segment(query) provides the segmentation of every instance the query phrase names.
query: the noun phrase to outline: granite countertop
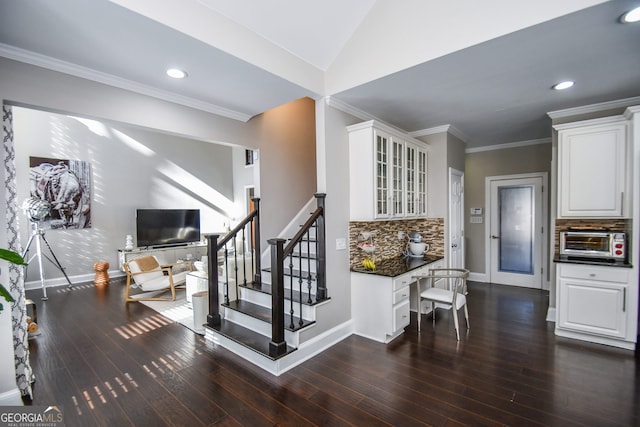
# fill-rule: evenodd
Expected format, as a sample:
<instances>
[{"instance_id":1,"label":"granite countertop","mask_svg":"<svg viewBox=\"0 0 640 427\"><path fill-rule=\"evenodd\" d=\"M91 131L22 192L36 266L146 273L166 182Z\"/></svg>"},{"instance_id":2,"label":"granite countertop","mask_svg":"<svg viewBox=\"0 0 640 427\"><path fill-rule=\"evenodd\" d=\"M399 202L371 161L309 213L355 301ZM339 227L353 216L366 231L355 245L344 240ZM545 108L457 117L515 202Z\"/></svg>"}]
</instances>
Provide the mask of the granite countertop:
<instances>
[{"instance_id":1,"label":"granite countertop","mask_svg":"<svg viewBox=\"0 0 640 427\"><path fill-rule=\"evenodd\" d=\"M584 265L602 266L613 267L628 268L632 268L632 264L624 261L615 261L611 260L594 258L590 259L589 258L569 257L561 257L556 255L553 260L554 262L559 263L577 264Z\"/></svg>"},{"instance_id":2,"label":"granite countertop","mask_svg":"<svg viewBox=\"0 0 640 427\"><path fill-rule=\"evenodd\" d=\"M376 270L367 270L362 267L351 267L351 271L359 273L379 275L379 276L396 277L423 266L434 262L444 258L443 256L433 255L426 255L423 257L409 257L401 256L393 258L376 261Z\"/></svg>"}]
</instances>

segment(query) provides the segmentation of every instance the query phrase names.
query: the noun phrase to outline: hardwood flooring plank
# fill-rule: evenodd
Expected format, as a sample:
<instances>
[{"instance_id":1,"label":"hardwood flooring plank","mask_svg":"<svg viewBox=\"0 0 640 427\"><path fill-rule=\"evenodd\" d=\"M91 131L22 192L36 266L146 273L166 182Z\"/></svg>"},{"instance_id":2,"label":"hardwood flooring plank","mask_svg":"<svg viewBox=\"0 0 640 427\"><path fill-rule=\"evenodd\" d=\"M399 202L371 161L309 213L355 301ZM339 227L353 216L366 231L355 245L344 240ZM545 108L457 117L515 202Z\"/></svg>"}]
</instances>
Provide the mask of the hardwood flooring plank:
<instances>
[{"instance_id":1,"label":"hardwood flooring plank","mask_svg":"<svg viewBox=\"0 0 640 427\"><path fill-rule=\"evenodd\" d=\"M346 425L443 426L479 425L618 426L640 425L640 357L629 351L554 336L553 323L545 322L549 292L497 285L470 283L469 306L472 329L463 333L460 342L455 339L451 314L440 311L434 328L430 317L424 316L422 332L417 334L415 312L404 334L386 345L353 335L277 378L139 303L124 304L123 280L116 279L104 289L87 284L48 289L49 301L40 301L41 290L27 291L27 296L36 302L41 334L29 341L36 381L30 405L63 405L68 426L118 425L199 426Z\"/></svg>"}]
</instances>

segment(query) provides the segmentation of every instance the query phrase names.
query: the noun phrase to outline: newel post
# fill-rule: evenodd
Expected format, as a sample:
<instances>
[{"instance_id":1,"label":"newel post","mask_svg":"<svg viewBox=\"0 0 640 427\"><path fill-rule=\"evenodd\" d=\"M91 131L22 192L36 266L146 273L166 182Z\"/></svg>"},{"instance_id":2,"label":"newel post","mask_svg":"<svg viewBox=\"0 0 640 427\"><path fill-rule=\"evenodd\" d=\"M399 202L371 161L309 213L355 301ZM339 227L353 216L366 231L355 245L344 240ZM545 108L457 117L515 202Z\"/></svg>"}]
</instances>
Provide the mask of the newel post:
<instances>
[{"instance_id":1,"label":"newel post","mask_svg":"<svg viewBox=\"0 0 640 427\"><path fill-rule=\"evenodd\" d=\"M285 321L284 292L284 270L283 272L284 255L283 257L285 239L275 238L268 240L271 250L272 312L272 339L269 345L269 353L271 357L276 357L286 353L287 345L285 339L284 325Z\"/></svg>"},{"instance_id":2,"label":"newel post","mask_svg":"<svg viewBox=\"0 0 640 427\"><path fill-rule=\"evenodd\" d=\"M317 293L316 297L318 301L327 300L326 274L326 244L325 239L326 235L325 214L325 202L326 194L322 193L316 193L315 196L317 203L317 208L322 210L316 221L316 239L318 243L317 250Z\"/></svg>"},{"instance_id":3,"label":"newel post","mask_svg":"<svg viewBox=\"0 0 640 427\"><path fill-rule=\"evenodd\" d=\"M207 316L207 324L210 326L219 326L221 322L218 286L219 288L218 277L217 255L218 249L218 241L219 235L215 234L211 234L206 236L208 244L208 266L207 264L208 279L209 314Z\"/></svg>"},{"instance_id":4,"label":"newel post","mask_svg":"<svg viewBox=\"0 0 640 427\"><path fill-rule=\"evenodd\" d=\"M254 220L254 224L252 228L252 236L254 240L254 248L255 266L254 283L261 284L261 247L260 224L260 198L253 197L254 209L256 213Z\"/></svg>"}]
</instances>

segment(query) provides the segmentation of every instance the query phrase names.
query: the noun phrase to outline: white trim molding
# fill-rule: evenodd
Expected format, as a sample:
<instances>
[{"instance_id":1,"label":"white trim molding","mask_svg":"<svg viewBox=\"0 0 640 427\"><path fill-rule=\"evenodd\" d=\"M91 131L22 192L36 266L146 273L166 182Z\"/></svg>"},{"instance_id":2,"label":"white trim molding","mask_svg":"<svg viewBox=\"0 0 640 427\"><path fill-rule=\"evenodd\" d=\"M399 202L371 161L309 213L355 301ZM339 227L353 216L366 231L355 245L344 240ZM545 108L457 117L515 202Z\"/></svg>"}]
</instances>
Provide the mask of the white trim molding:
<instances>
[{"instance_id":1,"label":"white trim molding","mask_svg":"<svg viewBox=\"0 0 640 427\"><path fill-rule=\"evenodd\" d=\"M545 144L551 144L552 140L551 138L541 138L543 139L538 139L516 142L486 146L481 147L469 148L465 150L465 153L475 153L480 152L497 150L504 149L517 148L534 145Z\"/></svg>"},{"instance_id":2,"label":"white trim molding","mask_svg":"<svg viewBox=\"0 0 640 427\"><path fill-rule=\"evenodd\" d=\"M440 133L446 132L456 137L465 143L467 143L469 139L464 133L452 125L448 124L440 126L409 132L409 135L413 137L418 137L430 135Z\"/></svg>"},{"instance_id":3,"label":"white trim molding","mask_svg":"<svg viewBox=\"0 0 640 427\"><path fill-rule=\"evenodd\" d=\"M181 105L239 121L246 122L250 119L250 115L229 109L213 104L173 93L92 69L36 53L0 43L0 56L10 59L70 75L115 87Z\"/></svg>"},{"instance_id":4,"label":"white trim molding","mask_svg":"<svg viewBox=\"0 0 640 427\"><path fill-rule=\"evenodd\" d=\"M626 107L638 104L640 104L640 97L633 97L629 98L605 102L567 109L548 112L547 115L552 119L576 116L577 115L591 113L613 109Z\"/></svg>"},{"instance_id":5,"label":"white trim molding","mask_svg":"<svg viewBox=\"0 0 640 427\"><path fill-rule=\"evenodd\" d=\"M330 96L326 96L325 99L326 105L351 115L365 121L375 121L377 125L382 125L392 132L399 132L406 135L411 135L405 130L397 127L386 122L375 116L361 110L345 102Z\"/></svg>"}]
</instances>

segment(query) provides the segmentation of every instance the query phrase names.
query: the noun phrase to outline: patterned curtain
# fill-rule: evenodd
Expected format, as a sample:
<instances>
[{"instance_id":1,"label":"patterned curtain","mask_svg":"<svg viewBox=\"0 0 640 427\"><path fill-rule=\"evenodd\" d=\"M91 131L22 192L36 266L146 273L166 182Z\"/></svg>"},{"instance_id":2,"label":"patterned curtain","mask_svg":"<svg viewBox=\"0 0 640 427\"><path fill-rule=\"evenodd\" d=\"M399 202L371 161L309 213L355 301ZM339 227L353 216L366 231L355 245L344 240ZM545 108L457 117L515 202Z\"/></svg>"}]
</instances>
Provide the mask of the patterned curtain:
<instances>
[{"instance_id":1,"label":"patterned curtain","mask_svg":"<svg viewBox=\"0 0 640 427\"><path fill-rule=\"evenodd\" d=\"M35 379L29 360L28 334L27 330L24 277L24 269L9 263L9 274L10 292L15 301L12 305L12 321L16 376L17 385L23 396L32 396L31 385ZM12 106L3 105L3 133L5 180L8 249L22 254L22 248L19 237L18 216L19 211L16 187L16 177Z\"/></svg>"}]
</instances>

